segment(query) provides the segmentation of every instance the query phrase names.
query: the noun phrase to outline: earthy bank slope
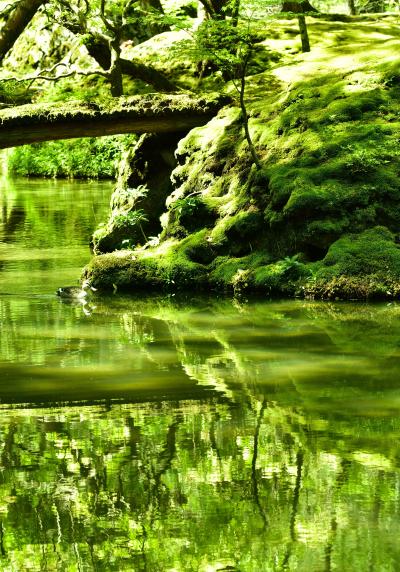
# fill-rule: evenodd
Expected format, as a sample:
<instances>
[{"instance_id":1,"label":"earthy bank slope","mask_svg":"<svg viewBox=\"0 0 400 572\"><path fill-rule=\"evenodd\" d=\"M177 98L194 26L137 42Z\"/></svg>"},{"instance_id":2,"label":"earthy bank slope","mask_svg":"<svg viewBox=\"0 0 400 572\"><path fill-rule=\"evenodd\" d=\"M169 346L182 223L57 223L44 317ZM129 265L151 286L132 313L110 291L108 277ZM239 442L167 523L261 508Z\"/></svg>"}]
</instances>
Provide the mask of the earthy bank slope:
<instances>
[{"instance_id":1,"label":"earthy bank slope","mask_svg":"<svg viewBox=\"0 0 400 572\"><path fill-rule=\"evenodd\" d=\"M400 29L397 16L381 18L370 17L351 19L347 22L332 22L323 18L309 19L313 50L308 54L293 53L295 23L288 21L273 25L268 40L259 44L257 53L262 60L264 47L284 55L281 65L271 63L269 70L250 76L247 96L251 115L251 131L264 166L258 173L252 165L239 121L239 110L234 107L225 108L205 126L194 129L179 143L176 153L178 164L172 174L172 191L167 200L159 237L133 250L126 249L95 256L85 271L96 287L179 289L209 287L234 291L256 290L266 294L299 295L340 298L395 297L400 294L400 249L397 243L400 226L400 56ZM114 215L122 228L123 216L129 219L117 248L138 234L132 227L132 220L139 221L134 201L129 202L131 212L114 212L103 234L107 234Z\"/></svg>"}]
</instances>

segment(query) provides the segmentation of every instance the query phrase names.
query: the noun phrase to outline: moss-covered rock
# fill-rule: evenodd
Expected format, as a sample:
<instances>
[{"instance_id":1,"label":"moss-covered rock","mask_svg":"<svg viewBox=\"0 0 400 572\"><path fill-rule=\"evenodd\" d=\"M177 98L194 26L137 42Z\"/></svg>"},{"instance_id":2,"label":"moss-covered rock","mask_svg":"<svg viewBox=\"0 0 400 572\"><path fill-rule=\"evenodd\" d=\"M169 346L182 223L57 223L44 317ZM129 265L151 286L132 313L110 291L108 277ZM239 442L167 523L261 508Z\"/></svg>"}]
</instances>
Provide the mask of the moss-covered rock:
<instances>
[{"instance_id":1,"label":"moss-covered rock","mask_svg":"<svg viewBox=\"0 0 400 572\"><path fill-rule=\"evenodd\" d=\"M197 237L192 236L182 242L166 241L156 249L147 250L146 248L137 249L133 252L128 250L117 251L95 257L87 267L84 272L85 277L90 279L92 285L99 289L120 289L124 290L139 289L152 289L168 291L183 290L191 288L200 289L207 285L207 269L205 265L193 261L189 258L189 254Z\"/></svg>"},{"instance_id":2,"label":"moss-covered rock","mask_svg":"<svg viewBox=\"0 0 400 572\"><path fill-rule=\"evenodd\" d=\"M262 170L255 169L242 129L239 109L234 106L226 107L206 125L192 130L178 144L176 154L178 164L171 176L173 189L166 202L167 207L161 218L163 228L158 244L131 253L130 264L136 280L131 282L127 273L117 283L128 288L149 283L161 288L205 286L235 292L258 291L266 295L278 294L338 298L397 297L400 291L400 253L396 241L400 226L400 91L399 26L394 16L378 22L375 17L350 18L345 24L318 17L308 18L312 52L301 55L293 43L296 21L275 21L273 30L266 26L269 37L258 42L271 51L282 50L281 65L248 78L246 91L251 134L262 165ZM91 262L89 273L100 287L101 256Z\"/></svg>"},{"instance_id":3,"label":"moss-covered rock","mask_svg":"<svg viewBox=\"0 0 400 572\"><path fill-rule=\"evenodd\" d=\"M312 279L302 287L308 297L328 299L358 299L398 297L400 293L400 246L396 243L394 234L384 227L376 227L367 230L357 235L352 234L343 236L332 244L323 260L315 263Z\"/></svg>"}]
</instances>

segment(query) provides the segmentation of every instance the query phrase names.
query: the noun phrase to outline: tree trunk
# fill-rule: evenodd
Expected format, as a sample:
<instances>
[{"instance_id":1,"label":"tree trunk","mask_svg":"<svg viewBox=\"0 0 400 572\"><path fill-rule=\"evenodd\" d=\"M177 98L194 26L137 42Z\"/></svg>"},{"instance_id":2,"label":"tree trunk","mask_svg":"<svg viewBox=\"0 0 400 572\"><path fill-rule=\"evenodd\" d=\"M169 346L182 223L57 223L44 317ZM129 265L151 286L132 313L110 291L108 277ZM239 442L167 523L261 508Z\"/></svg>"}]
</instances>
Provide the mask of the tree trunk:
<instances>
[{"instance_id":1,"label":"tree trunk","mask_svg":"<svg viewBox=\"0 0 400 572\"><path fill-rule=\"evenodd\" d=\"M348 0L348 4L350 15L356 15L357 13L355 5L355 1L353 0Z\"/></svg>"},{"instance_id":2,"label":"tree trunk","mask_svg":"<svg viewBox=\"0 0 400 572\"><path fill-rule=\"evenodd\" d=\"M111 95L114 97L119 97L123 95L123 85L121 67L121 61L119 60L113 65L110 71L110 79Z\"/></svg>"},{"instance_id":3,"label":"tree trunk","mask_svg":"<svg viewBox=\"0 0 400 572\"><path fill-rule=\"evenodd\" d=\"M33 18L41 6L47 2L47 0L21 0L16 7L11 13L8 19L2 28L0 35L0 64Z\"/></svg>"},{"instance_id":4,"label":"tree trunk","mask_svg":"<svg viewBox=\"0 0 400 572\"><path fill-rule=\"evenodd\" d=\"M248 144L250 153L257 170L260 170L262 167L261 162L254 145L252 140L250 131L249 126L249 118L245 101L246 77L246 73L249 60L250 62L251 51L248 51L242 67L241 73L239 94L240 102L241 114L241 118L243 126L245 132L245 136Z\"/></svg>"},{"instance_id":5,"label":"tree trunk","mask_svg":"<svg viewBox=\"0 0 400 572\"><path fill-rule=\"evenodd\" d=\"M121 54L121 50L119 40L119 38L115 38L114 41L111 41L109 46L111 58L111 64L109 70L110 75L111 93L112 97L119 97L123 95L123 79L122 75Z\"/></svg>"},{"instance_id":6,"label":"tree trunk","mask_svg":"<svg viewBox=\"0 0 400 572\"><path fill-rule=\"evenodd\" d=\"M208 17L216 19L225 19L225 13L223 9L228 3L227 0L198 0L203 6L208 16Z\"/></svg>"},{"instance_id":7,"label":"tree trunk","mask_svg":"<svg viewBox=\"0 0 400 572\"><path fill-rule=\"evenodd\" d=\"M284 0L282 4L281 12L289 12L298 14L299 13L317 12L317 10L312 6L308 0L303 0L299 1L293 0Z\"/></svg>"},{"instance_id":8,"label":"tree trunk","mask_svg":"<svg viewBox=\"0 0 400 572\"><path fill-rule=\"evenodd\" d=\"M135 79L139 79L152 86L158 91L167 92L177 91L176 86L169 81L164 75L153 67L134 60L128 60L121 58L119 61L121 68L121 73L130 76ZM85 46L90 56L94 58L101 67L105 70L109 70L111 66L111 50L105 41L92 35L85 37Z\"/></svg>"},{"instance_id":9,"label":"tree trunk","mask_svg":"<svg viewBox=\"0 0 400 572\"><path fill-rule=\"evenodd\" d=\"M307 27L306 20L304 14L299 14L298 17L298 21L301 39L302 48L302 52L310 52L310 45Z\"/></svg>"},{"instance_id":10,"label":"tree trunk","mask_svg":"<svg viewBox=\"0 0 400 572\"><path fill-rule=\"evenodd\" d=\"M233 27L237 27L239 20L240 8L240 4L241 0L234 0L233 4L232 5L231 20Z\"/></svg>"},{"instance_id":11,"label":"tree trunk","mask_svg":"<svg viewBox=\"0 0 400 572\"><path fill-rule=\"evenodd\" d=\"M112 108L109 103L76 101L63 104L57 103L27 105L18 107L18 115L10 115L8 110L0 111L0 149L43 141L75 138L80 137L92 137L128 133L172 133L187 132L195 127L204 125L214 117L217 113L229 100L224 96L197 97L186 95L154 95L150 95L126 97L121 101L115 100L115 104Z\"/></svg>"}]
</instances>

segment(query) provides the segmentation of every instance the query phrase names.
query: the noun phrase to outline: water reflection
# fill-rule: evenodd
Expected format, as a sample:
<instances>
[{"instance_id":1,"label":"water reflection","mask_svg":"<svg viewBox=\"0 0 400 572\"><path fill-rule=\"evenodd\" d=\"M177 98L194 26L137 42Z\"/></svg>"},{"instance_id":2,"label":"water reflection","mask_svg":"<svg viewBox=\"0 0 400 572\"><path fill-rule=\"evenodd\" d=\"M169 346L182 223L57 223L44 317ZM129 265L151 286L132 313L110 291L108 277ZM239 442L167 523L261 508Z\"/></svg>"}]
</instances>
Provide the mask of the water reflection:
<instances>
[{"instance_id":1,"label":"water reflection","mask_svg":"<svg viewBox=\"0 0 400 572\"><path fill-rule=\"evenodd\" d=\"M58 286L66 284L88 252L86 244L73 229L65 239L53 229L43 251L26 241L38 211L57 227L60 221L35 185L11 196L17 206L23 203L25 215L9 234L3 225L0 246L0 325L0 561L2 570L204 571L233 570L244 572L299 570L310 571L399 570L400 558L398 545L400 482L399 476L400 396L399 370L400 306L251 301L246 303L214 298L96 296L89 314L78 304L66 304L53 294ZM79 194L80 186L56 186L67 204L78 205L90 227L89 211L96 201L95 190ZM14 290L10 286L15 275L19 277ZM25 207L35 196L36 207Z\"/></svg>"},{"instance_id":2,"label":"water reflection","mask_svg":"<svg viewBox=\"0 0 400 572\"><path fill-rule=\"evenodd\" d=\"M387 565L387 557L398 563L398 473L376 459L370 464L367 451L357 458L348 451L346 456L332 450L334 443L327 433L323 437L298 423L298 412L263 401L256 409L243 405L233 408L210 399L207 403L189 401L174 405L165 403L52 410L3 411L1 418L1 550L5 569L55 570L60 569L141 570L213 570L233 567L238 570L332 570L397 569Z\"/></svg>"},{"instance_id":3,"label":"water reflection","mask_svg":"<svg viewBox=\"0 0 400 572\"><path fill-rule=\"evenodd\" d=\"M95 226L105 218L112 187L111 182L78 182L35 179L11 179L0 176L0 293L17 294L27 296L51 294L66 280L75 282L83 265L87 262L89 255L89 240Z\"/></svg>"},{"instance_id":4,"label":"water reflection","mask_svg":"<svg viewBox=\"0 0 400 572\"><path fill-rule=\"evenodd\" d=\"M111 297L98 299L95 313L87 318L77 307L51 302L35 338L25 331L24 347L31 342L42 347L40 364L17 362L2 344L1 359L3 401L16 405L4 405L0 415L1 444L1 548L4 564L12 571L28 561L32 570L82 569L117 570L396 570L399 559L399 456L398 375L393 360L398 345L397 306L354 307L295 302L250 303L239 306L227 300L178 301L172 298L147 298ZM370 345L377 332L383 344ZM52 408L36 408L45 401L54 403ZM76 402L59 408L55 402ZM65 321L53 319L62 312Z\"/></svg>"}]
</instances>

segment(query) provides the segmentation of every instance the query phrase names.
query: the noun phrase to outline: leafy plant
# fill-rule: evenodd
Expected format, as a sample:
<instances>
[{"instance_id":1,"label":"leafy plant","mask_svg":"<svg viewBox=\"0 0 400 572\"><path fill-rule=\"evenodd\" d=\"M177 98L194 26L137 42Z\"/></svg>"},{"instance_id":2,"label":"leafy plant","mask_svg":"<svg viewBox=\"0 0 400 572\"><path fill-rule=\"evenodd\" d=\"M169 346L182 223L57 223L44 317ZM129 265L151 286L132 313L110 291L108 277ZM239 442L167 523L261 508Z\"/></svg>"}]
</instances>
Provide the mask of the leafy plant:
<instances>
[{"instance_id":1,"label":"leafy plant","mask_svg":"<svg viewBox=\"0 0 400 572\"><path fill-rule=\"evenodd\" d=\"M36 176L70 178L114 178L117 173L117 164L126 145L129 140L129 136L114 136L102 138L90 138L47 142L14 148L8 157L7 167L10 172L24 176Z\"/></svg>"},{"instance_id":2,"label":"leafy plant","mask_svg":"<svg viewBox=\"0 0 400 572\"><path fill-rule=\"evenodd\" d=\"M118 228L134 227L138 226L146 242L147 242L147 238L142 227L142 223L149 221L145 213L142 209L138 209L129 212L125 214L119 214L114 217L113 222L115 227Z\"/></svg>"},{"instance_id":3,"label":"leafy plant","mask_svg":"<svg viewBox=\"0 0 400 572\"><path fill-rule=\"evenodd\" d=\"M352 175L356 177L360 177L367 176L383 163L383 160L373 151L367 148L355 148L346 160L345 165ZM350 146L349 149L353 149Z\"/></svg>"}]
</instances>

